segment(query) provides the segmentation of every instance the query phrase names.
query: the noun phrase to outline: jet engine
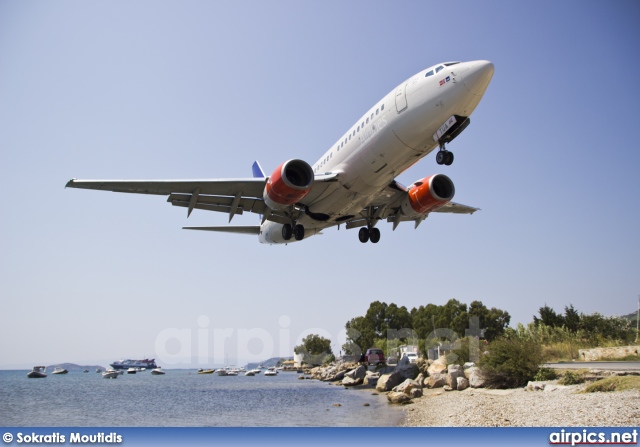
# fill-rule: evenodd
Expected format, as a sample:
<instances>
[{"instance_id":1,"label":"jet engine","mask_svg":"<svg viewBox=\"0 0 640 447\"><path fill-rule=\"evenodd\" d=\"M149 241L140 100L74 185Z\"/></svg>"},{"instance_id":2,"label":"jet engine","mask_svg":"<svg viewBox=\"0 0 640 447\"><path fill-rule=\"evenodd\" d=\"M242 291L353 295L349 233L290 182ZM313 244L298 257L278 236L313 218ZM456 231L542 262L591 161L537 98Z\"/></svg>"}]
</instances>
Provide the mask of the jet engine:
<instances>
[{"instance_id":1,"label":"jet engine","mask_svg":"<svg viewBox=\"0 0 640 447\"><path fill-rule=\"evenodd\" d=\"M402 211L405 216L414 216L424 214L432 211L446 204L454 197L455 189L453 183L450 178L442 174L435 174L416 182L408 189L406 197L401 206Z\"/></svg>"},{"instance_id":2,"label":"jet engine","mask_svg":"<svg viewBox=\"0 0 640 447\"><path fill-rule=\"evenodd\" d=\"M266 205L273 210L282 210L299 201L310 191L314 178L313 170L309 164L302 160L297 159L293 159L285 162L275 169L266 184L263 198Z\"/></svg>"}]
</instances>

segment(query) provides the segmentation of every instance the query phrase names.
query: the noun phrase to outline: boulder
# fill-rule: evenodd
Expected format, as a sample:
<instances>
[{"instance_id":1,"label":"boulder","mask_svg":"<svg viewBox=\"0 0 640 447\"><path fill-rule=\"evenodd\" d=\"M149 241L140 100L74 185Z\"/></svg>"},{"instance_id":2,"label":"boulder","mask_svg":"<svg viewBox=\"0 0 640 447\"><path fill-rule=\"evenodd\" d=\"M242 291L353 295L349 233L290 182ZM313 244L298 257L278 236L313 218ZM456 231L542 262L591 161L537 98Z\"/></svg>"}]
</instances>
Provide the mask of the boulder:
<instances>
[{"instance_id":1,"label":"boulder","mask_svg":"<svg viewBox=\"0 0 640 447\"><path fill-rule=\"evenodd\" d=\"M446 392L453 391L453 388L451 386L447 385L446 384L443 388L444 391Z\"/></svg>"},{"instance_id":2,"label":"boulder","mask_svg":"<svg viewBox=\"0 0 640 447\"><path fill-rule=\"evenodd\" d=\"M428 373L430 376L434 374L442 374L446 372L447 368L446 364L438 359L438 360L434 361L427 369Z\"/></svg>"},{"instance_id":3,"label":"boulder","mask_svg":"<svg viewBox=\"0 0 640 447\"><path fill-rule=\"evenodd\" d=\"M424 386L425 381L425 377L423 373L420 373L415 379L415 380L419 385L422 389L425 385Z\"/></svg>"},{"instance_id":4,"label":"boulder","mask_svg":"<svg viewBox=\"0 0 640 447\"><path fill-rule=\"evenodd\" d=\"M469 381L466 377L462 376L457 378L457 389L458 391L462 391L468 388L469 388Z\"/></svg>"},{"instance_id":5,"label":"boulder","mask_svg":"<svg viewBox=\"0 0 640 447\"><path fill-rule=\"evenodd\" d=\"M392 373L388 374L382 374L378 380L375 388L379 391L389 391L407 379L413 379L417 377L419 373L417 365L409 363L410 364L398 365Z\"/></svg>"},{"instance_id":6,"label":"boulder","mask_svg":"<svg viewBox=\"0 0 640 447\"><path fill-rule=\"evenodd\" d=\"M423 396L423 392L422 389L416 388L415 388L411 390L410 395L411 398L418 398Z\"/></svg>"},{"instance_id":7,"label":"boulder","mask_svg":"<svg viewBox=\"0 0 640 447\"><path fill-rule=\"evenodd\" d=\"M368 371L366 371L366 375L363 381L363 384L367 386L373 386L375 387L377 383L380 376L380 375L381 374Z\"/></svg>"},{"instance_id":8,"label":"boulder","mask_svg":"<svg viewBox=\"0 0 640 447\"><path fill-rule=\"evenodd\" d=\"M412 403L412 399L404 393L391 391L387 395L388 401L393 404L405 404Z\"/></svg>"},{"instance_id":9,"label":"boulder","mask_svg":"<svg viewBox=\"0 0 640 447\"><path fill-rule=\"evenodd\" d=\"M465 362L463 366L463 370L466 370L473 367L476 367L476 364L473 362Z\"/></svg>"},{"instance_id":10,"label":"boulder","mask_svg":"<svg viewBox=\"0 0 640 447\"><path fill-rule=\"evenodd\" d=\"M348 376L345 376L342 380L342 385L345 386L354 386L359 385L363 383L363 379L354 379Z\"/></svg>"},{"instance_id":11,"label":"boulder","mask_svg":"<svg viewBox=\"0 0 640 447\"><path fill-rule=\"evenodd\" d=\"M485 380L483 375L478 367L471 367L465 371L465 376L469 379L469 383L472 388L481 388L485 387Z\"/></svg>"},{"instance_id":12,"label":"boulder","mask_svg":"<svg viewBox=\"0 0 640 447\"><path fill-rule=\"evenodd\" d=\"M543 382L529 381L526 387L526 391L542 391L545 389L546 383L547 382Z\"/></svg>"},{"instance_id":13,"label":"boulder","mask_svg":"<svg viewBox=\"0 0 640 447\"><path fill-rule=\"evenodd\" d=\"M366 375L367 369L362 365L361 365L356 368L345 373L344 376L355 380L356 381L360 380L360 384L363 381Z\"/></svg>"},{"instance_id":14,"label":"boulder","mask_svg":"<svg viewBox=\"0 0 640 447\"><path fill-rule=\"evenodd\" d=\"M382 392L391 390L401 382L400 376L398 372L394 372L389 374L382 374L379 378L376 384L376 390Z\"/></svg>"},{"instance_id":15,"label":"boulder","mask_svg":"<svg viewBox=\"0 0 640 447\"><path fill-rule=\"evenodd\" d=\"M410 395L412 389L421 389L421 386L415 381L411 379L406 379L406 380L392 389L392 391L397 392L402 392L408 395Z\"/></svg>"},{"instance_id":16,"label":"boulder","mask_svg":"<svg viewBox=\"0 0 640 447\"><path fill-rule=\"evenodd\" d=\"M452 364L448 366L448 371L446 377L446 384L453 389L457 389L457 379L460 377L465 377L462 367L458 365Z\"/></svg>"},{"instance_id":17,"label":"boulder","mask_svg":"<svg viewBox=\"0 0 640 447\"><path fill-rule=\"evenodd\" d=\"M427 383L429 388L437 388L442 387L447 384L446 383L446 374L435 373L430 375L427 379Z\"/></svg>"}]
</instances>

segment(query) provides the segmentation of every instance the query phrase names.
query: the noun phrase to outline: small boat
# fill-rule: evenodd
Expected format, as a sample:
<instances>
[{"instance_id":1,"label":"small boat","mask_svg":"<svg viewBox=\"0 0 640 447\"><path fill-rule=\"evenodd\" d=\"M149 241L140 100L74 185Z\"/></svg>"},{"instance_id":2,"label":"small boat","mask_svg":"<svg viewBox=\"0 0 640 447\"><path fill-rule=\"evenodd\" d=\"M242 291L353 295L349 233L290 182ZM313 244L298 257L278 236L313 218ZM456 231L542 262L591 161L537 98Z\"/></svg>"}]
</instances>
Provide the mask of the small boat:
<instances>
[{"instance_id":1,"label":"small boat","mask_svg":"<svg viewBox=\"0 0 640 447\"><path fill-rule=\"evenodd\" d=\"M160 368L162 367L157 367L159 368L152 369L151 372L152 375L163 375L166 373Z\"/></svg>"},{"instance_id":2,"label":"small boat","mask_svg":"<svg viewBox=\"0 0 640 447\"><path fill-rule=\"evenodd\" d=\"M67 374L68 372L68 370L60 367L56 367L52 373L53 374L59 375L60 374Z\"/></svg>"},{"instance_id":3,"label":"small boat","mask_svg":"<svg viewBox=\"0 0 640 447\"><path fill-rule=\"evenodd\" d=\"M256 369L258 368L254 369L253 369L248 372L253 372L255 374L259 374L263 371L260 369Z\"/></svg>"},{"instance_id":4,"label":"small boat","mask_svg":"<svg viewBox=\"0 0 640 447\"><path fill-rule=\"evenodd\" d=\"M106 371L102 373L102 377L108 379L115 379L119 376L118 371L110 369L107 369Z\"/></svg>"},{"instance_id":5,"label":"small boat","mask_svg":"<svg viewBox=\"0 0 640 447\"><path fill-rule=\"evenodd\" d=\"M87 373L90 371L88 369L84 369L83 372L83 373Z\"/></svg>"},{"instance_id":6,"label":"small boat","mask_svg":"<svg viewBox=\"0 0 640 447\"><path fill-rule=\"evenodd\" d=\"M43 378L47 377L46 370L46 366L34 366L33 368L27 375L28 378Z\"/></svg>"},{"instance_id":7,"label":"small boat","mask_svg":"<svg viewBox=\"0 0 640 447\"><path fill-rule=\"evenodd\" d=\"M136 368L132 367L127 369L127 374L136 374L137 370Z\"/></svg>"},{"instance_id":8,"label":"small boat","mask_svg":"<svg viewBox=\"0 0 640 447\"><path fill-rule=\"evenodd\" d=\"M247 376L255 376L255 372L251 371L246 371L244 375Z\"/></svg>"},{"instance_id":9,"label":"small boat","mask_svg":"<svg viewBox=\"0 0 640 447\"><path fill-rule=\"evenodd\" d=\"M215 370L213 369L199 369L197 373L200 374L213 374Z\"/></svg>"},{"instance_id":10,"label":"small boat","mask_svg":"<svg viewBox=\"0 0 640 447\"><path fill-rule=\"evenodd\" d=\"M264 372L264 376L275 376L279 373L278 372L275 367L270 367Z\"/></svg>"}]
</instances>

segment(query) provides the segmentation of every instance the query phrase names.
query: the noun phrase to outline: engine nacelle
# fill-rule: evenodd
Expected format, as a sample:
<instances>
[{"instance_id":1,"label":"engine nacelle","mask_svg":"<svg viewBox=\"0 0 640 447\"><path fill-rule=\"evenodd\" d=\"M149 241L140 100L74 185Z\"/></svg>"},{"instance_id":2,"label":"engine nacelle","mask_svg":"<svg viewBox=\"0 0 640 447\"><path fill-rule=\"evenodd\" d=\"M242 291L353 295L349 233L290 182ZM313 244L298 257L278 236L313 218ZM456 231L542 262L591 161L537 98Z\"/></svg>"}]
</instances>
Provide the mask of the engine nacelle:
<instances>
[{"instance_id":1,"label":"engine nacelle","mask_svg":"<svg viewBox=\"0 0 640 447\"><path fill-rule=\"evenodd\" d=\"M455 189L452 181L446 175L440 174L435 174L414 183L407 192L407 196L404 200L401 207L402 211L405 216L414 216L424 214L432 211L446 204L454 197Z\"/></svg>"},{"instance_id":2,"label":"engine nacelle","mask_svg":"<svg viewBox=\"0 0 640 447\"><path fill-rule=\"evenodd\" d=\"M263 196L266 205L273 210L281 210L301 200L311 189L314 178L313 170L309 164L302 160L297 159L293 159L285 162L275 169L266 184Z\"/></svg>"}]
</instances>

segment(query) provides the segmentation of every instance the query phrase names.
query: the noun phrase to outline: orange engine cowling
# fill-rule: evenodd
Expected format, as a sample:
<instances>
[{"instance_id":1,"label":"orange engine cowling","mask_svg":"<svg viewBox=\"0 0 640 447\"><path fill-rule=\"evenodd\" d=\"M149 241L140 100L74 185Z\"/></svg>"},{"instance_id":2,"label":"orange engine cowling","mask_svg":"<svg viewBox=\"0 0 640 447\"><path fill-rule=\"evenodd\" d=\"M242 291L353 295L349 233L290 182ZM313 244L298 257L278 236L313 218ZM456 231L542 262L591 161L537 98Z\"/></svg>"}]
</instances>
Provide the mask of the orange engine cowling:
<instances>
[{"instance_id":1,"label":"orange engine cowling","mask_svg":"<svg viewBox=\"0 0 640 447\"><path fill-rule=\"evenodd\" d=\"M418 215L430 212L446 204L453 198L455 191L453 183L450 178L442 174L435 174L414 183L407 192L407 196L402 203L402 211L405 216L411 216Z\"/></svg>"},{"instance_id":2,"label":"orange engine cowling","mask_svg":"<svg viewBox=\"0 0 640 447\"><path fill-rule=\"evenodd\" d=\"M266 184L263 196L266 205L270 208L276 210L281 210L299 201L310 192L314 177L313 170L309 164L302 160L297 159L293 159L285 162L275 169Z\"/></svg>"}]
</instances>

